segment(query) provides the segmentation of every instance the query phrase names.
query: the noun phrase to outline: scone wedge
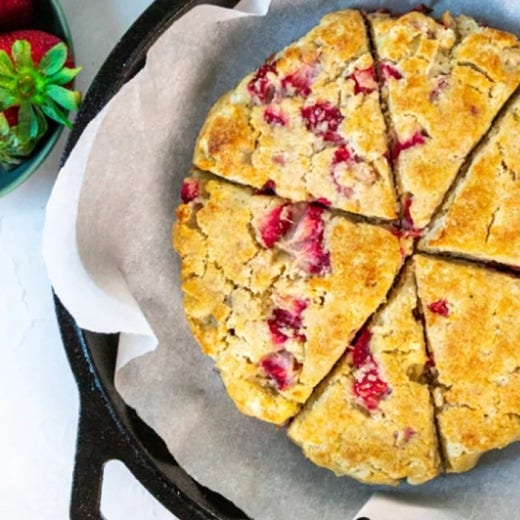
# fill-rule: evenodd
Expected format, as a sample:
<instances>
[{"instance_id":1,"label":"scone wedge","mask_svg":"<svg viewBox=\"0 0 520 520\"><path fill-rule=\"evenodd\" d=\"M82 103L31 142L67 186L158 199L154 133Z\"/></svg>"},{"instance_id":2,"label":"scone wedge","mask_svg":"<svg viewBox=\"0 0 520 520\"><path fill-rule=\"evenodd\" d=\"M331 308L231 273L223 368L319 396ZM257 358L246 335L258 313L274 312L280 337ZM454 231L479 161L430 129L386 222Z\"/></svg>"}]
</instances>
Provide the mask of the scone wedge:
<instances>
[{"instance_id":1,"label":"scone wedge","mask_svg":"<svg viewBox=\"0 0 520 520\"><path fill-rule=\"evenodd\" d=\"M215 359L228 393L242 412L280 425L294 415L308 398L313 389L330 370L364 322L385 299L402 262L399 240L386 229L333 216L327 209L317 204L291 203L281 198L255 193L250 189L203 175L186 180L183 190L184 203L178 208L173 237L174 247L182 258L182 285L186 315L193 333L204 351Z\"/></svg>"},{"instance_id":2,"label":"scone wedge","mask_svg":"<svg viewBox=\"0 0 520 520\"><path fill-rule=\"evenodd\" d=\"M398 286L394 289L389 302L372 318L330 376L321 385L289 427L288 433L291 439L302 447L305 455L315 463L332 470L338 475L347 475L366 483L395 485L403 478L415 485L434 478L440 472L440 464L431 399L427 382L429 369L422 324L418 315L416 286L412 267L408 265Z\"/></svg>"},{"instance_id":3,"label":"scone wedge","mask_svg":"<svg viewBox=\"0 0 520 520\"><path fill-rule=\"evenodd\" d=\"M364 21L360 11L346 10L326 15L319 25L298 41L267 60L260 68L243 79L235 89L222 97L211 110L201 131L195 148L194 163L198 168L258 189L264 187L294 201L308 201L319 200L334 207L358 214L386 219L395 219L397 211L397 203L389 166L386 128L380 105L374 65Z\"/></svg>"},{"instance_id":4,"label":"scone wedge","mask_svg":"<svg viewBox=\"0 0 520 520\"><path fill-rule=\"evenodd\" d=\"M501 448L520 438L520 325L518 317L520 313L520 278L472 264L440 260L433 257L419 255L414 258L420 300L425 315L427 338L437 376L433 391L439 431L447 472L462 472L472 468L482 454L492 449Z\"/></svg>"},{"instance_id":5,"label":"scone wedge","mask_svg":"<svg viewBox=\"0 0 520 520\"><path fill-rule=\"evenodd\" d=\"M440 218L436 221L421 243L421 248L431 252L446 252L479 260L496 262L520 268L520 97L518 95L488 139L475 157L466 174L449 198Z\"/></svg>"},{"instance_id":6,"label":"scone wedge","mask_svg":"<svg viewBox=\"0 0 520 520\"><path fill-rule=\"evenodd\" d=\"M382 91L393 133L392 156L400 193L411 220L419 230L425 227L440 204L469 153L489 129L496 115L520 83L520 48L517 38L512 34L479 25L472 19L464 16L453 18L447 12L439 22L420 12L411 12L397 18L387 14L375 13L369 15L378 61L378 68L383 85Z\"/></svg>"}]
</instances>

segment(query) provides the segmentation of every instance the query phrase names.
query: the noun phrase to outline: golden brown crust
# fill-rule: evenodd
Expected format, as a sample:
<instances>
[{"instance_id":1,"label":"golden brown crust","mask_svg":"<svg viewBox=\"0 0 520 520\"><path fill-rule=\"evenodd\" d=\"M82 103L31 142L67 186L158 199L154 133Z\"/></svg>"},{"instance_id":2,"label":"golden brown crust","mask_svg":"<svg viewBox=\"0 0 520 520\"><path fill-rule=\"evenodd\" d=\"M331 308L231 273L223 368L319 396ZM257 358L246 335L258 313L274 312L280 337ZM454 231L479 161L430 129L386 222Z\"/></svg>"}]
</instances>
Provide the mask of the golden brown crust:
<instances>
[{"instance_id":1,"label":"golden brown crust","mask_svg":"<svg viewBox=\"0 0 520 520\"><path fill-rule=\"evenodd\" d=\"M379 14L369 16L381 66L390 67L381 73L386 79L383 91L396 136L393 154L401 195L412 197L411 216L417 227L424 228L441 202L467 155L488 129L498 111L520 83L520 47L514 35L478 25L468 17L452 18L446 14L442 24L419 12L413 12L397 18Z\"/></svg>"},{"instance_id":2,"label":"golden brown crust","mask_svg":"<svg viewBox=\"0 0 520 520\"><path fill-rule=\"evenodd\" d=\"M375 409L367 410L356 394L354 384L363 372L363 367L356 369L354 360L356 355L351 353L342 359L334 371L313 395L289 427L288 433L291 439L303 448L304 453L315 463L333 470L338 475L348 475L365 483L394 485L406 477L411 484L418 484L434 478L439 472L439 458L428 385L419 383L427 361L421 324L417 322L414 313L417 303L415 283L412 270L408 269L403 283L394 293L390 301L371 321L367 329L371 334L369 345L379 376L389 388Z\"/></svg>"},{"instance_id":3,"label":"golden brown crust","mask_svg":"<svg viewBox=\"0 0 520 520\"><path fill-rule=\"evenodd\" d=\"M520 341L518 318L520 311L520 279L470 264L455 263L419 255L415 259L416 272L419 295L425 315L428 340L438 376L434 394L438 425L448 472L461 472L472 468L482 453L492 449L501 448L520 438L520 355L517 347ZM434 306L435 302L445 302L445 306Z\"/></svg>"},{"instance_id":4,"label":"golden brown crust","mask_svg":"<svg viewBox=\"0 0 520 520\"><path fill-rule=\"evenodd\" d=\"M520 198L520 122L520 97L517 97L488 140L476 156L467 173L447 202L443 215L433 226L422 242L421 247L426 250L450 252L482 260L489 260L520 267L520 210L518 202Z\"/></svg>"},{"instance_id":5,"label":"golden brown crust","mask_svg":"<svg viewBox=\"0 0 520 520\"><path fill-rule=\"evenodd\" d=\"M520 357L514 351L520 335L516 322L520 304L520 279L487 269L417 254L387 303L385 298L405 257L411 254L417 228L426 226L466 158L520 82L520 47L514 35L477 25L471 18L444 15L440 23L418 11L396 18L380 14L369 15L379 59L380 78L395 141L390 150L365 25L360 12L347 10L325 16L318 27L265 63L215 104L204 123L195 149L194 164L216 176L196 172L182 191L185 202L178 208L172 241L182 260L182 285L187 320L203 351L214 358L228 393L241 412L279 425L295 416L287 432L314 463L367 483L396 484L403 479L415 485L435 477L440 470L435 413L447 471L458 472L472 468L482 453L520 439ZM520 98L476 155L471 167L447 202L444 216L435 224L421 246L520 266L518 192ZM372 217L392 219L396 216L396 200L388 159L393 158L401 201L412 200L409 219L405 207L400 230L365 223L328 210L327 206ZM434 370L424 341L425 333L436 365ZM427 324L424 332L419 307Z\"/></svg>"},{"instance_id":6,"label":"golden brown crust","mask_svg":"<svg viewBox=\"0 0 520 520\"><path fill-rule=\"evenodd\" d=\"M199 197L179 207L172 242L182 258L182 287L187 318L195 337L205 352L215 358L228 392L243 412L279 424L291 417L306 400L314 387L330 370L357 330L384 299L401 262L399 240L387 230L366 224L355 224L331 215L318 206L292 205L276 197L253 194L250 189L198 176ZM289 355L298 367L286 388L276 388L263 370L263 359L281 352L283 365ZM270 245L263 242L262 224L280 209L291 211L292 227L283 238ZM312 274L305 269L308 254L331 262L323 272ZM322 250L313 249L320 238L316 232L323 225ZM288 339L276 342L277 334L287 335ZM313 240L306 242L308 234Z\"/></svg>"},{"instance_id":7,"label":"golden brown crust","mask_svg":"<svg viewBox=\"0 0 520 520\"><path fill-rule=\"evenodd\" d=\"M359 12L347 10L325 16L320 24L300 40L279 53L258 70L244 78L236 89L222 97L211 110L200 133L195 150L194 163L197 167L237 182L259 188L270 182L275 184L277 194L298 202L325 198L333 207L364 215L393 219L398 213L388 160L385 123L380 107L377 83L364 22Z\"/></svg>"}]
</instances>

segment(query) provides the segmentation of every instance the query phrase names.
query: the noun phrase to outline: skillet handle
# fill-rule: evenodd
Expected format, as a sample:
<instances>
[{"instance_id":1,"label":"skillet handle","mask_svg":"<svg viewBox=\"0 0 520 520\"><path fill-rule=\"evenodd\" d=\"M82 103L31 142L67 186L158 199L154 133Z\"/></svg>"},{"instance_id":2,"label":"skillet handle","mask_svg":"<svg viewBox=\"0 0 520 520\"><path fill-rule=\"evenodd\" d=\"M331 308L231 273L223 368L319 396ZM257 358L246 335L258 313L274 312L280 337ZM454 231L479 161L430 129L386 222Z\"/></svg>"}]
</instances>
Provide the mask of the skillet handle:
<instances>
[{"instance_id":1,"label":"skillet handle","mask_svg":"<svg viewBox=\"0 0 520 520\"><path fill-rule=\"evenodd\" d=\"M70 520L104 520L100 509L104 464L110 460L118 457L112 451L114 447L119 445L119 436L117 431L103 412L105 412L104 407L101 403L96 403L95 392L89 392L86 398L82 399L77 438L75 463L73 477L70 507Z\"/></svg>"}]
</instances>

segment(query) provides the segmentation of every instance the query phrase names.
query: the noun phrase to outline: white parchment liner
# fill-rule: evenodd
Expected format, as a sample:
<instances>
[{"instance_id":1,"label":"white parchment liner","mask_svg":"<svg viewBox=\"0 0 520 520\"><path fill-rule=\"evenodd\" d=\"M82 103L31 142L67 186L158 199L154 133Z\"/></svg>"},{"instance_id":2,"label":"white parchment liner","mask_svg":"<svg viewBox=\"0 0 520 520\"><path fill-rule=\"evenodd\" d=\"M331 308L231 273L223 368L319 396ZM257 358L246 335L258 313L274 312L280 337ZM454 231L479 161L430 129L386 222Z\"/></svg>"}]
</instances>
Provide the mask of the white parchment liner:
<instances>
[{"instance_id":1,"label":"white parchment liner","mask_svg":"<svg viewBox=\"0 0 520 520\"><path fill-rule=\"evenodd\" d=\"M89 125L59 176L48 207L43 250L53 287L82 327L102 332L123 332L115 383L126 401L160 434L179 463L198 481L228 497L255 519L342 520L352 518L375 489L346 478L340 479L308 462L281 430L239 414L226 395L219 377L212 369L212 361L201 354L185 323L179 280L179 260L170 247L170 233L182 181L189 171L195 138L207 112L216 99L271 54L305 33L327 12L348 7L410 9L416 2L274 0L266 16L243 16L238 12L211 7L199 7L165 33L149 52L146 67L116 95L103 112ZM443 477L417 488L403 485L366 506L373 518L476 518L515 518L520 506L517 484L520 480L520 446L516 445L484 457L476 470L464 475ZM446 10L472 15L489 24L517 32L520 27L519 1L468 1L435 3L436 15ZM263 15L269 0L252 0L240 3L241 10ZM401 504L411 504L406 511Z\"/></svg>"}]
</instances>

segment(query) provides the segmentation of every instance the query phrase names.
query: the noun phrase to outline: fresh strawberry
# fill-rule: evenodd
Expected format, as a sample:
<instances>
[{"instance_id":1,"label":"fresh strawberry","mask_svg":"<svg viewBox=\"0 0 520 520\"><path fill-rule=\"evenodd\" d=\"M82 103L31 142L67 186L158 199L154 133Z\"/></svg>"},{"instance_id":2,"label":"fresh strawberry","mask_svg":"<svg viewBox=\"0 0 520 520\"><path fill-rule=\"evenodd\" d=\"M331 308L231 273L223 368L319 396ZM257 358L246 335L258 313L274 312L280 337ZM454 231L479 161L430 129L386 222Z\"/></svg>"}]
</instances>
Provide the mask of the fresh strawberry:
<instances>
[{"instance_id":1,"label":"fresh strawberry","mask_svg":"<svg viewBox=\"0 0 520 520\"><path fill-rule=\"evenodd\" d=\"M30 27L32 23L33 15L33 0L1 0L0 5L0 31L8 31Z\"/></svg>"},{"instance_id":2,"label":"fresh strawberry","mask_svg":"<svg viewBox=\"0 0 520 520\"><path fill-rule=\"evenodd\" d=\"M17 133L20 141L30 141L41 137L47 129L45 116L69 127L71 124L65 112L78 109L81 98L81 93L68 89L72 81L81 69L75 68L72 54L65 44L57 37L41 31L25 30L0 35L0 111L4 112L10 125L18 127Z\"/></svg>"}]
</instances>

